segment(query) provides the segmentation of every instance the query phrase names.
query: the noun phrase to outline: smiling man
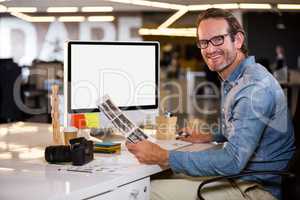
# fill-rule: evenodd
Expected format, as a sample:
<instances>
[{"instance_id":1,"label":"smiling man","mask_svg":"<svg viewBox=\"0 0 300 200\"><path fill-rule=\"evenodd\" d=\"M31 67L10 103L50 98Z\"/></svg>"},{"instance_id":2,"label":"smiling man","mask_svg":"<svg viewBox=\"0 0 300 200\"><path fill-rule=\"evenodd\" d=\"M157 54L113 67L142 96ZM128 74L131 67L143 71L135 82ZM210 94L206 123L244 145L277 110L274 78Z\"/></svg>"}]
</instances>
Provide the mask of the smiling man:
<instances>
[{"instance_id":1,"label":"smiling man","mask_svg":"<svg viewBox=\"0 0 300 200\"><path fill-rule=\"evenodd\" d=\"M128 149L134 154L141 163L167 165L176 173L181 173L188 175L180 179L168 179L151 181L151 199L172 200L181 199L197 199L197 189L202 177L235 174L243 171L282 170L286 169L288 161L292 157L294 150L294 134L284 94L279 84L263 66L255 62L255 57L247 55L244 30L237 20L230 12L220 9L209 9L199 15L197 27L197 43L202 55L210 70L218 73L222 80L221 95L221 122L219 130L208 134L203 134L198 130L185 130L189 136L181 139L195 143L216 141L224 143L223 147L219 149L196 152L167 151L157 145L145 140L135 144L127 144ZM273 175L255 175L244 177L236 181L222 182L208 186L203 190L203 195L207 200L226 199L259 199L263 200L280 199L280 177Z\"/></svg>"}]
</instances>

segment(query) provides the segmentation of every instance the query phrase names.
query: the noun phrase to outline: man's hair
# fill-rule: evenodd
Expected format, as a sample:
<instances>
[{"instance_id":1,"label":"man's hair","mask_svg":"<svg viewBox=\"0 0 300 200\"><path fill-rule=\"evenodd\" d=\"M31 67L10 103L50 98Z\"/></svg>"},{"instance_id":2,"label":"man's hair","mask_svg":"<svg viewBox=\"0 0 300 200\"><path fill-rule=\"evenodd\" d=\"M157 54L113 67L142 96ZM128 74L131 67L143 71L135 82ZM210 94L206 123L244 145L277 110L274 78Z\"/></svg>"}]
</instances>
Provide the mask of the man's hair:
<instances>
[{"instance_id":1,"label":"man's hair","mask_svg":"<svg viewBox=\"0 0 300 200\"><path fill-rule=\"evenodd\" d=\"M244 53L247 57L248 51L246 44L246 37L245 32L243 28L236 18L234 17L232 13L226 10L221 9L217 8L210 8L200 14L197 21L197 39L199 39L198 36L198 28L201 22L204 20L213 18L214 19L223 19L227 21L229 28L228 32L230 35L231 40L234 41L235 39L235 35L239 32L241 32L244 36L245 39L242 45L241 49L242 53Z\"/></svg>"}]
</instances>

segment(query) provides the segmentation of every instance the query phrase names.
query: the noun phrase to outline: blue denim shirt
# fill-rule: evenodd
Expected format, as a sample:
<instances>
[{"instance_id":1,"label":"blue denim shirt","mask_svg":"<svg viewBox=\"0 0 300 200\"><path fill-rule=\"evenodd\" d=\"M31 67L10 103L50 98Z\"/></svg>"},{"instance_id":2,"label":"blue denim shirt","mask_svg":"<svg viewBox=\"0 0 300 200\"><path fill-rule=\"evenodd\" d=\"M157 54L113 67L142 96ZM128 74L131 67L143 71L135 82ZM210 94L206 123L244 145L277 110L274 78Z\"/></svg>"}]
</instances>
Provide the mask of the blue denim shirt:
<instances>
[{"instance_id":1,"label":"blue denim shirt","mask_svg":"<svg viewBox=\"0 0 300 200\"><path fill-rule=\"evenodd\" d=\"M288 161L292 156L295 149L294 144L294 131L288 111L285 95L279 84L269 72L262 66L255 62L254 57L248 57L231 73L228 79L222 82L221 95L221 126L219 130L213 134L214 140L218 142L224 142L223 148L215 150L209 150L197 152L191 152L169 151L169 162L171 169L175 172L181 172L193 176L210 176L235 174L247 170L281 170L286 169ZM254 175L241 178L250 181L258 182L261 184L276 197L280 200L280 177L272 175Z\"/></svg>"}]
</instances>

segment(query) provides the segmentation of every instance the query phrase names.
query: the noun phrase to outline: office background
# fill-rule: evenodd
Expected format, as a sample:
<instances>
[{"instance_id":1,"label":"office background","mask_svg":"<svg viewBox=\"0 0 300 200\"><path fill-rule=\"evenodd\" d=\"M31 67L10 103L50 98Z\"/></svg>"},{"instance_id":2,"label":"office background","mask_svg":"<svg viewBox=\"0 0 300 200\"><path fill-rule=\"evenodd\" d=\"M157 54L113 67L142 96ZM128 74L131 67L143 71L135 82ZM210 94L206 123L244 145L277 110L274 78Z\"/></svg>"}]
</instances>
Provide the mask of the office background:
<instances>
[{"instance_id":1,"label":"office background","mask_svg":"<svg viewBox=\"0 0 300 200\"><path fill-rule=\"evenodd\" d=\"M284 90L293 119L297 146L299 142L300 95L299 91L300 85L300 0L294 0L226 0L67 0L0 0L0 159L1 163L0 170L0 197L8 197L36 199L54 198L85 199L125 199L149 199L150 176L163 171L159 166L141 165L137 162L132 165L133 156L124 147L121 154L97 155L96 163L100 174L90 176L85 173L76 176L59 174L62 170L56 166L47 164L44 158L45 147L53 144L53 134L51 122L51 88L54 84L59 86L58 99L59 97L60 124L63 125L64 103L64 41L69 40L122 41L158 41L160 45L160 99L159 106L160 114L170 112L176 115L178 128L183 127L201 128L202 133L219 127L220 99L220 80L217 74L208 70L196 45L196 22L198 14L210 7L226 8L232 11L245 28L250 55L255 55L257 61L265 66L278 80ZM119 137L101 130L101 138L110 141L124 141L124 137ZM142 128L154 129L156 122L146 117ZM97 113L86 113L82 116L91 119L92 124L98 126L93 119L97 118ZM179 147L176 140L172 145L168 144L162 147L170 150ZM201 150L208 148L212 144L200 144ZM88 133L84 126L78 133ZM126 166L122 169L125 160ZM39 187L39 192L34 191ZM81 120L82 114L77 121Z\"/></svg>"},{"instance_id":2,"label":"office background","mask_svg":"<svg viewBox=\"0 0 300 200\"><path fill-rule=\"evenodd\" d=\"M161 106L162 111L171 111L175 113L199 116L217 121L218 111L218 95L212 87L206 86L197 89L197 86L205 81L212 82L218 89L219 81L216 74L209 72L201 58L200 52L195 43L195 32L190 31L178 32L181 28L195 28L197 17L202 9L196 9L189 7L189 11L179 15L172 23L164 24L181 10L181 1L160 1L167 4L162 6L153 4L142 5L143 2L135 1L127 3L115 1L62 1L58 4L54 1L49 0L41 2L12 0L0 2L0 51L1 65L14 65L14 79L21 76L20 89L17 96L26 109L14 102L4 103L7 99L2 95L2 102L3 108L1 121L6 122L22 120L47 122L51 122L49 96L51 85L56 84L63 86L63 55L64 41L69 40L131 41L159 41L161 45ZM255 55L257 60L272 72L276 71L276 46L283 46L285 63L289 71L289 76L284 77L285 81L298 83L300 63L300 28L297 24L300 14L298 9L281 9L280 5L287 3L293 3L297 6L297 1L283 1L270 1L265 8L259 10L257 5L251 8L245 9L244 3L261 3L252 1L202 1L200 6L212 6L229 8L241 22L246 30L247 40L250 55ZM86 12L82 9L87 6L103 6L112 10L98 12L94 11ZM182 92L178 98L166 98L171 94L179 94L178 88L167 86L167 83L171 81L178 83ZM174 33L150 32L162 26L168 29L174 29ZM76 10L72 10L48 11L49 7L70 7ZM104 20L89 20L91 16L104 16L112 18ZM198 109L190 105L196 99L197 105L208 112L200 113ZM12 95L6 81L3 85L3 94L7 93ZM184 5L199 6L199 1L186 1ZM39 17L55 17L41 22L34 21ZM5 109L16 111L9 115L5 116ZM295 110L295 97L290 106Z\"/></svg>"}]
</instances>

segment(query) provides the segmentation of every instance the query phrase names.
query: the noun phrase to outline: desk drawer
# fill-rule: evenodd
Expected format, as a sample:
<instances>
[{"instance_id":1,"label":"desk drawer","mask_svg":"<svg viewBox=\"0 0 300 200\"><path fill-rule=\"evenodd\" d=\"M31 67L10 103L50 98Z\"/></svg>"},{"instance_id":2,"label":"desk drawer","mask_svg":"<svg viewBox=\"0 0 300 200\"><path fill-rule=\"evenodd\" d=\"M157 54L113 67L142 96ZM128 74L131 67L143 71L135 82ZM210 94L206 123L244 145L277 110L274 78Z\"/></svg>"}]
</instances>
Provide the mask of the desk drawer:
<instances>
[{"instance_id":1,"label":"desk drawer","mask_svg":"<svg viewBox=\"0 0 300 200\"><path fill-rule=\"evenodd\" d=\"M125 200L149 200L150 184L150 178L148 177L143 179L142 179L125 185L120 187L113 191L90 199L94 200L116 200L120 199Z\"/></svg>"}]
</instances>

